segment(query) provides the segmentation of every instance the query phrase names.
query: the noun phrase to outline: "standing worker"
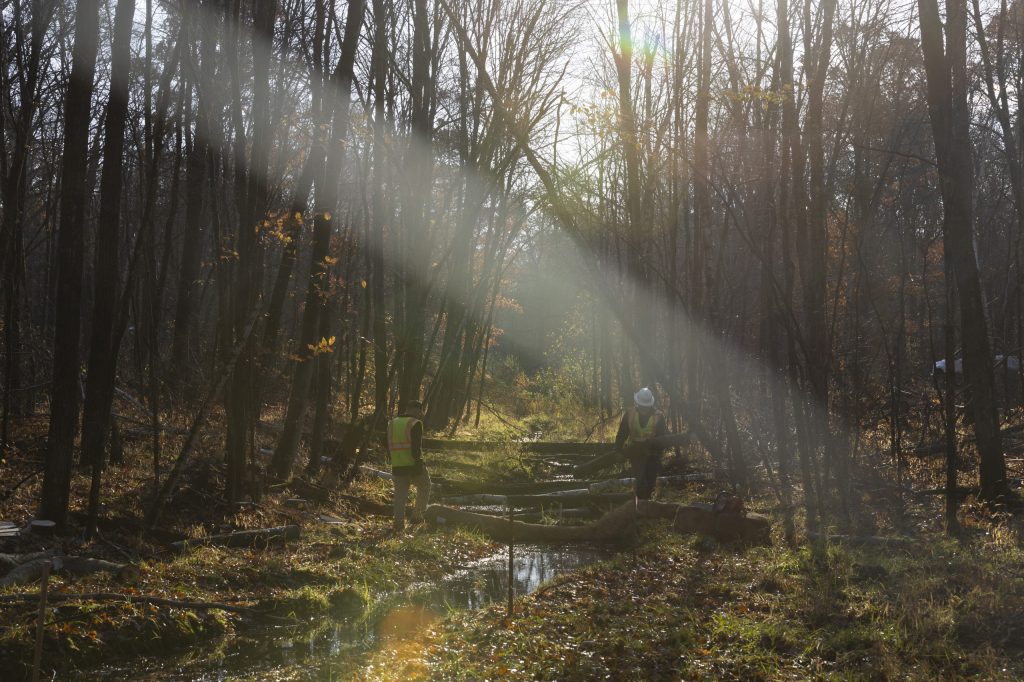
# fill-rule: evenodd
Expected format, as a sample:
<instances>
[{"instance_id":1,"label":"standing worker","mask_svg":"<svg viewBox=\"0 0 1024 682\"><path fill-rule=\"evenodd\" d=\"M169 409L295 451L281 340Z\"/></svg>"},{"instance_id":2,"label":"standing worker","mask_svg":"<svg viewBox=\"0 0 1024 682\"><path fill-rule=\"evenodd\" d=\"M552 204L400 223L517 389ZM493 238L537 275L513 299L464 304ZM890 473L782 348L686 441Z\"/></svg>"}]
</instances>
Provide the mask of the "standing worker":
<instances>
[{"instance_id":1,"label":"standing worker","mask_svg":"<svg viewBox=\"0 0 1024 682\"><path fill-rule=\"evenodd\" d=\"M645 386L634 394L635 406L626 410L621 420L616 437L616 452L625 452L630 461L635 480L635 492L637 499L650 500L661 467L660 456L660 449L641 446L637 445L657 437L667 435L667 427L663 415L654 409L655 399L651 390Z\"/></svg>"},{"instance_id":2,"label":"standing worker","mask_svg":"<svg viewBox=\"0 0 1024 682\"><path fill-rule=\"evenodd\" d=\"M409 493L410 485L416 485L416 504L412 519L415 523L421 521L429 501L431 481L422 458L423 410L421 400L410 400L402 414L389 422L387 432L387 444L395 489L394 500L394 530L399 533L405 529L405 508Z\"/></svg>"}]
</instances>

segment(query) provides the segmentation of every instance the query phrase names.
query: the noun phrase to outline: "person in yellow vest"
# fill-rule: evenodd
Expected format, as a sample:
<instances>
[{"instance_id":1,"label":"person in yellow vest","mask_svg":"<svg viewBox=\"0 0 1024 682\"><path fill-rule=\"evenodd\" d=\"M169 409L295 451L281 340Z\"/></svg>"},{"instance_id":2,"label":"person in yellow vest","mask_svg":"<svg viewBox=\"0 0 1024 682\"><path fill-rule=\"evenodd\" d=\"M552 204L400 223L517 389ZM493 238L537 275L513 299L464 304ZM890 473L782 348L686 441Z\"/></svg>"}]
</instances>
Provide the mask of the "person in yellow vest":
<instances>
[{"instance_id":1,"label":"person in yellow vest","mask_svg":"<svg viewBox=\"0 0 1024 682\"><path fill-rule=\"evenodd\" d=\"M429 502L431 481L422 458L423 414L422 403L418 400L410 400L401 415L390 420L387 431L387 444L395 489L394 500L394 529L399 532L405 529L405 508L411 484L416 487L416 503L412 520L416 522L420 521Z\"/></svg>"},{"instance_id":2,"label":"person in yellow vest","mask_svg":"<svg viewBox=\"0 0 1024 682\"><path fill-rule=\"evenodd\" d=\"M625 410L616 437L616 450L620 452L628 445L644 442L652 438L667 435L667 428L664 416L655 410L655 399L652 391L645 386L634 394L634 407ZM634 484L636 497L645 500L650 499L661 467L660 456L660 449L645 449L640 453L630 454L630 461L635 480Z\"/></svg>"}]
</instances>

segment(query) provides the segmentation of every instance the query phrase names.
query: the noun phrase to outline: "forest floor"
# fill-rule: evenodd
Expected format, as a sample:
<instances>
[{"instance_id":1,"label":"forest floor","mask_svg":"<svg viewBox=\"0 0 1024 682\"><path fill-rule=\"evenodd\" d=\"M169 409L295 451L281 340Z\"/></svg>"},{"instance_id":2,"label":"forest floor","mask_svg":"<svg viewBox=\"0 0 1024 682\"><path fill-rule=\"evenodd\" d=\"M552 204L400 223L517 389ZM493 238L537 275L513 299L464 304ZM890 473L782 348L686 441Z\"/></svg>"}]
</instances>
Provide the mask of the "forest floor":
<instances>
[{"instance_id":1,"label":"forest floor","mask_svg":"<svg viewBox=\"0 0 1024 682\"><path fill-rule=\"evenodd\" d=\"M749 509L770 515L776 527L771 547L729 547L704 538L676 536L665 523L652 523L613 559L558 578L517 601L511 620L502 606L451 612L412 640L371 650L331 679L399 680L416 679L514 680L785 679L1024 679L1024 525L1019 518L964 505L964 537L953 541L941 533L941 497L908 498L905 503L863 491L861 523L875 535L912 536L909 545L850 547L833 543L815 552L808 545L786 546L777 501L766 495L748 500ZM53 540L0 540L0 552L28 552L59 543L63 552L136 563L140 577L124 585L104 572L76 579L57 574L50 581L51 593L112 593L238 605L249 612L102 601L65 601L50 608L45 630L43 670L86 678L139 656L213 656L227 642L267 623L315 624L326 619L359 618L396 593L443 577L475 557L491 554L499 547L471 532L435 532L422 526L405 535L393 535L388 516L366 513L367 505L387 508L391 482L367 477L322 505L295 503L288 492L271 495L237 512L219 501L224 481L214 438L204 446L170 506L160 537L144 537L136 530L153 483L146 440L126 441L127 465L110 469L100 538L86 543L80 532L88 480L84 469L75 474L72 505L77 531ZM38 585L0 587L0 669L13 679L30 674L37 610ZM453 453L429 455L432 473L449 478L524 480L549 474L511 447L488 456ZM291 523L304 528L299 541L253 549L196 546L180 554L169 550L167 540ZM38 476L11 490L39 465L31 458L14 458L0 470L0 519L21 523L32 517L39 490ZM46 419L20 421L15 436L22 450L41 458ZM658 488L658 499L681 502L711 499L716 489L695 483L681 489ZM329 679L301 668L275 675L275 679ZM932 472L921 469L917 478L927 483ZM22 593L25 601L4 601Z\"/></svg>"},{"instance_id":2,"label":"forest floor","mask_svg":"<svg viewBox=\"0 0 1024 682\"><path fill-rule=\"evenodd\" d=\"M1003 520L983 527L975 524L962 542L928 534L907 548L829 546L817 555L808 546L788 547L780 540L769 547L734 549L703 538L682 538L671 533L666 524L647 528L638 547L612 561L564 577L518 602L511 621L503 609L459 613L430 633L423 657L430 676L437 679L570 680L720 680L838 679L847 680L1024 679L1024 555L1020 523ZM384 666L371 679L404 679Z\"/></svg>"},{"instance_id":3,"label":"forest floor","mask_svg":"<svg viewBox=\"0 0 1024 682\"><path fill-rule=\"evenodd\" d=\"M67 600L50 606L44 642L44 676L55 670L59 678L76 670L102 674L103 667L143 655L171 655L201 644L214 656L210 642L223 642L248 629L274 624L314 624L325 618L357 617L373 610L375 603L410 586L443 577L472 559L494 552L494 544L468 531L434 534L420 524L397 536L390 528L390 481L358 478L345 492L325 503L297 502L294 493L271 494L235 512L222 502L223 468L209 448L200 453L170 503L159 533L145 537L139 530L146 500L151 499L152 469L143 452L148 444L140 441L126 445L126 465L109 467L98 539L84 540L85 504L89 482L87 468L76 469L72 487L72 528L57 538L0 538L0 553L23 554L56 547L61 553L132 563L140 569L138 577L124 584L105 572L78 577L54 573L49 582L50 597L59 601L64 594L114 593L134 597L150 596L187 602L228 603L243 609L232 614L218 609L130 603L126 601ZM0 669L5 680L30 677L38 611L38 584L0 587ZM27 479L38 466L38 461L14 457L0 469L0 519L22 524L34 517L42 476ZM201 546L174 552L169 542L236 530L281 526L299 524L303 533L297 541L246 548ZM25 450L42 457L46 420L40 417L19 423L13 439ZM456 455L434 469L454 478L466 475L467 464Z\"/></svg>"}]
</instances>

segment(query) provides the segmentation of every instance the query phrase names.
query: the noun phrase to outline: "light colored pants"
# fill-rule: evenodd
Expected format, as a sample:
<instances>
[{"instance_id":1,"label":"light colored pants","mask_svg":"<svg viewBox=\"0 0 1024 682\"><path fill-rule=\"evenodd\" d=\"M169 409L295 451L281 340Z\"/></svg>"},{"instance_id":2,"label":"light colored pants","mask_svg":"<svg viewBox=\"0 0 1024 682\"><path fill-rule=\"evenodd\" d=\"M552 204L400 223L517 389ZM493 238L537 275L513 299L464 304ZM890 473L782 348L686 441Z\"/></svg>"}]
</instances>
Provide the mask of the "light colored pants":
<instances>
[{"instance_id":1,"label":"light colored pants","mask_svg":"<svg viewBox=\"0 0 1024 682\"><path fill-rule=\"evenodd\" d=\"M421 472L410 475L393 475L395 488L394 501L394 524L396 528L403 529L405 524L405 509L409 495L410 485L414 485L416 489L415 514L421 517L429 503L431 481L427 471L424 468Z\"/></svg>"}]
</instances>

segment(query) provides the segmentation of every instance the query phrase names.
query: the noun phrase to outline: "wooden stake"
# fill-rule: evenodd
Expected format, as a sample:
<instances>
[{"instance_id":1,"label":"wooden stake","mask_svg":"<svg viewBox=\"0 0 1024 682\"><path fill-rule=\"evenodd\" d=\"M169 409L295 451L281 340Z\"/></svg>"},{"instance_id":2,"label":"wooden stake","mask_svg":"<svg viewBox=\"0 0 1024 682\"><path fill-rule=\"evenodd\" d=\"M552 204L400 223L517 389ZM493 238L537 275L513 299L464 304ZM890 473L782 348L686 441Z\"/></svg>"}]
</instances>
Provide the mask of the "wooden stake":
<instances>
[{"instance_id":1,"label":"wooden stake","mask_svg":"<svg viewBox=\"0 0 1024 682\"><path fill-rule=\"evenodd\" d=\"M508 506L508 514L510 529L508 552L508 577L507 600L507 618L511 621L513 613L514 583L514 543L513 506Z\"/></svg>"},{"instance_id":2,"label":"wooden stake","mask_svg":"<svg viewBox=\"0 0 1024 682\"><path fill-rule=\"evenodd\" d=\"M52 565L52 560L45 565L43 572L40 593L37 626L32 678L33 682L39 682L40 678L41 661L43 640L49 578Z\"/></svg>"}]
</instances>

